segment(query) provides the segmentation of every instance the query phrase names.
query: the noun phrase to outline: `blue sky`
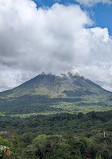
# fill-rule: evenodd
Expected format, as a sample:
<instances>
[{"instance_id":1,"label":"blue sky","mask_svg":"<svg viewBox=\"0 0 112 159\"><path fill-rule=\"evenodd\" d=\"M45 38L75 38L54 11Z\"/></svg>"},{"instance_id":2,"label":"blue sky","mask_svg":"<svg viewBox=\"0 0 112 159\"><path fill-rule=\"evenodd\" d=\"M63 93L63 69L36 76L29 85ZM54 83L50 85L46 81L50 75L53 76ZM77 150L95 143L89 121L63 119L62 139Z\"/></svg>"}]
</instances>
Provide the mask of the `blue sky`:
<instances>
[{"instance_id":1,"label":"blue sky","mask_svg":"<svg viewBox=\"0 0 112 159\"><path fill-rule=\"evenodd\" d=\"M88 11L91 18L92 20L93 18L94 23L96 24L93 24L97 27L108 28L109 32L109 33L112 37L112 19L111 21L112 15L112 5L99 3L91 7L89 7L81 5L81 7L83 10L87 10ZM39 7L50 7L55 3L59 3L64 5L75 4L80 4L76 2L73 0L53 0L55 1L51 0L34 0L34 1L37 5Z\"/></svg>"},{"instance_id":2,"label":"blue sky","mask_svg":"<svg viewBox=\"0 0 112 159\"><path fill-rule=\"evenodd\" d=\"M112 5L104 4L106 5L100 4L98 4L94 7L90 9L93 11L94 16L93 16L95 23L96 21L96 26L98 26L104 28L104 27L108 28L110 36L111 34L112 36L112 19L111 21L112 17Z\"/></svg>"}]
</instances>

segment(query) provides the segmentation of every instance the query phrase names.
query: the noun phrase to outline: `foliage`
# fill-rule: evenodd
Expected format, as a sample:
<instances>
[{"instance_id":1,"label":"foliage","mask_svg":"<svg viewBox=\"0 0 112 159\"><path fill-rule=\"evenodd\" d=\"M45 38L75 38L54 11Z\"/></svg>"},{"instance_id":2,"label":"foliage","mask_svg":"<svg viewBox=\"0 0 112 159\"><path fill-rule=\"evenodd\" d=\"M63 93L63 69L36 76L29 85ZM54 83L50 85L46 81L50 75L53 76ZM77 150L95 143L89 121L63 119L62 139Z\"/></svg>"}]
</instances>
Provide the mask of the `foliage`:
<instances>
[{"instance_id":1,"label":"foliage","mask_svg":"<svg viewBox=\"0 0 112 159\"><path fill-rule=\"evenodd\" d=\"M105 90L99 86L92 82L82 77L78 76L73 76L70 72L68 76L65 75L60 77L49 74L49 75L42 74L12 90L0 93L0 145L9 147L11 152L10 159L84 159L88 158L95 159L112 159L112 111L105 111L112 109L112 93ZM9 159L0 151L0 159Z\"/></svg>"},{"instance_id":2,"label":"foliage","mask_svg":"<svg viewBox=\"0 0 112 159\"><path fill-rule=\"evenodd\" d=\"M4 116L0 117L1 125L0 131L2 134L0 138L0 144L10 147L11 153L12 158L27 159L84 159L88 158L95 159L112 159L112 133L110 125L112 125L112 110L107 112L90 112L86 114L81 113L77 114L60 114L45 116L32 116L28 118L24 118ZM106 135L104 137L104 131ZM4 134L3 132L8 132Z\"/></svg>"}]
</instances>

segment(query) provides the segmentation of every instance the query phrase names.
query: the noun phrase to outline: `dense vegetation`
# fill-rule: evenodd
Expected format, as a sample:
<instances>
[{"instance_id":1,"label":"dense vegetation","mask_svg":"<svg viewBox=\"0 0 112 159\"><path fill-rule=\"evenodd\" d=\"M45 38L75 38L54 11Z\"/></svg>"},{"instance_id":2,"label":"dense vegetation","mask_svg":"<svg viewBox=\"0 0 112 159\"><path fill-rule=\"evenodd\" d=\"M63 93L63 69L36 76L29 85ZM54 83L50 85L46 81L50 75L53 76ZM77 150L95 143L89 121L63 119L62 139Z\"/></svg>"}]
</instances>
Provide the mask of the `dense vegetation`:
<instances>
[{"instance_id":1,"label":"dense vegetation","mask_svg":"<svg viewBox=\"0 0 112 159\"><path fill-rule=\"evenodd\" d=\"M5 116L0 116L0 135L1 133L0 141L0 145L4 145L10 148L11 152L10 158L21 159L84 159L88 158L95 159L112 159L112 110L107 112L90 112L86 114L81 113L75 114L69 114L65 113L45 116L40 115L34 116L30 116L29 118L25 118ZM1 158L5 157L2 153Z\"/></svg>"},{"instance_id":2,"label":"dense vegetation","mask_svg":"<svg viewBox=\"0 0 112 159\"><path fill-rule=\"evenodd\" d=\"M82 77L78 76L74 76L69 73L69 75L57 76L49 74L48 75L42 74L27 82L18 87L8 91L0 93L0 145L5 146L10 149L11 155L8 157L4 151L0 151L0 158L3 159L85 159L89 158L94 159L112 159L112 97L112 93L105 90L96 84ZM107 110L107 112L103 112Z\"/></svg>"}]
</instances>

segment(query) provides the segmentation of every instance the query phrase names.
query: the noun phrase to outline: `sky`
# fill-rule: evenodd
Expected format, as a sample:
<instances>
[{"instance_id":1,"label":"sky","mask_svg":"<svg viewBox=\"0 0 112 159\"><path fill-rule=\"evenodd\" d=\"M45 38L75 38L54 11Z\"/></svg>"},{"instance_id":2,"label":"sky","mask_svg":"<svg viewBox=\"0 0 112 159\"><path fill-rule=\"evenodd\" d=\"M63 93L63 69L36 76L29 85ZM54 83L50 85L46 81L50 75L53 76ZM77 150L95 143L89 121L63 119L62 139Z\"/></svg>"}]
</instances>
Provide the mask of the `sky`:
<instances>
[{"instance_id":1,"label":"sky","mask_svg":"<svg viewBox=\"0 0 112 159\"><path fill-rule=\"evenodd\" d=\"M112 0L44 0L0 0L0 91L11 89L32 78L43 72L48 73L52 73L58 75L62 73L72 72L74 74L76 73L87 78L100 85L104 88L108 90L112 91L112 23Z\"/></svg>"}]
</instances>

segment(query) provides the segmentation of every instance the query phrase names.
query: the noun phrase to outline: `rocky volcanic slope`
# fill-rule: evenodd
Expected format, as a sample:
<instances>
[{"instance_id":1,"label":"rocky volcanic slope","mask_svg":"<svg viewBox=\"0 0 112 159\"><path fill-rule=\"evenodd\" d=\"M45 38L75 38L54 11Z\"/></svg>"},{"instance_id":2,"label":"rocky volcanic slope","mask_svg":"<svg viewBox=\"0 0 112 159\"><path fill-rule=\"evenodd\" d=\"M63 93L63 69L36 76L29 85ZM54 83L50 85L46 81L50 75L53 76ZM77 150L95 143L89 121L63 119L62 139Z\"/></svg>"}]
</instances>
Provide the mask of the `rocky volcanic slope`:
<instances>
[{"instance_id":1,"label":"rocky volcanic slope","mask_svg":"<svg viewBox=\"0 0 112 159\"><path fill-rule=\"evenodd\" d=\"M81 111L86 112L94 110L97 111L101 111L108 110L112 109L112 93L105 90L98 85L83 77L77 76L73 76L73 75L69 73L69 75L56 76L51 74L41 74L34 78L11 90L0 93L0 112L4 114L30 114L34 113L41 114L49 114L67 112L72 113Z\"/></svg>"}]
</instances>

